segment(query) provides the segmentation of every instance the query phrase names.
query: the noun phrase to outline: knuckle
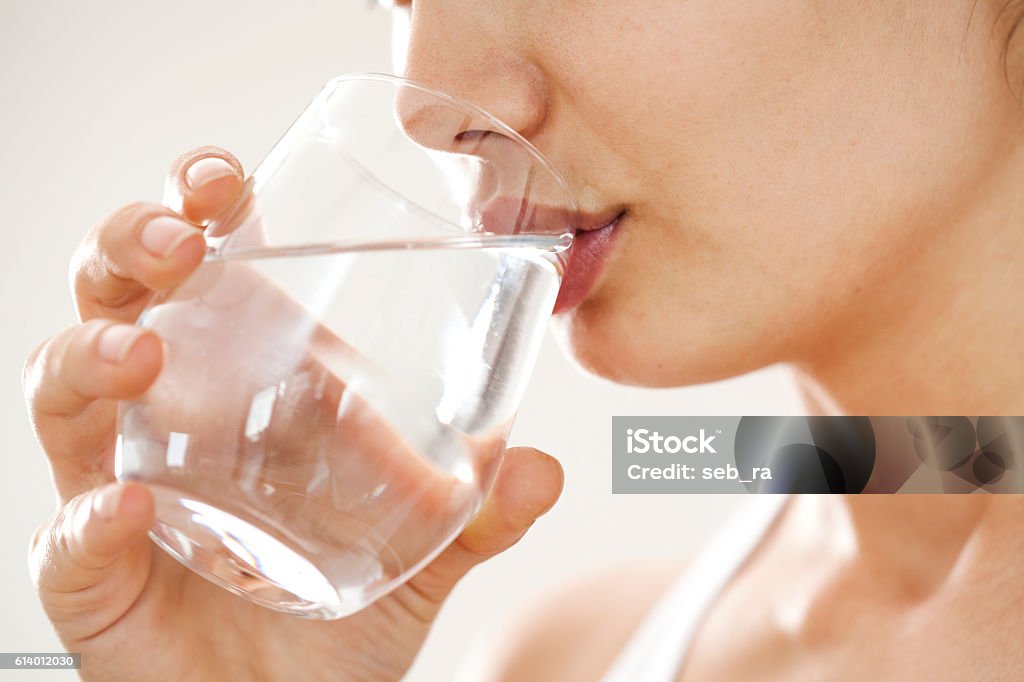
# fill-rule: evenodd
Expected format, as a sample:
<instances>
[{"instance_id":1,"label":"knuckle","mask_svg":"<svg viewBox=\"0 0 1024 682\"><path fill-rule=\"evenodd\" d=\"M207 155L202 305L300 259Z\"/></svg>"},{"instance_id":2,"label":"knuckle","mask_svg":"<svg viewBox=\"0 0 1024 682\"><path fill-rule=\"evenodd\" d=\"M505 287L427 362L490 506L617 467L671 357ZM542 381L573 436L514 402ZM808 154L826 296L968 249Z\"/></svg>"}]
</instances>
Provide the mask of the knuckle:
<instances>
[{"instance_id":1,"label":"knuckle","mask_svg":"<svg viewBox=\"0 0 1024 682\"><path fill-rule=\"evenodd\" d=\"M40 369L48 347L52 340L52 336L37 344L35 348L27 356L23 365L21 374L23 391L31 406L40 381Z\"/></svg>"},{"instance_id":2,"label":"knuckle","mask_svg":"<svg viewBox=\"0 0 1024 682\"><path fill-rule=\"evenodd\" d=\"M85 253L79 252L73 257L69 267L69 278L71 290L79 320L83 319L81 304L88 299L96 281L102 278L96 259L91 257L87 257Z\"/></svg>"},{"instance_id":3,"label":"knuckle","mask_svg":"<svg viewBox=\"0 0 1024 682\"><path fill-rule=\"evenodd\" d=\"M68 395L80 396L68 378L69 372L82 362L81 353L72 352L83 344L91 343L100 328L109 325L112 321L98 318L81 324L72 325L40 344L28 358L23 369L23 389L30 417L41 442L44 434L38 430L40 416L72 416L74 412L67 412L64 403Z\"/></svg>"},{"instance_id":4,"label":"knuckle","mask_svg":"<svg viewBox=\"0 0 1024 682\"><path fill-rule=\"evenodd\" d=\"M72 293L81 320L83 304L96 303L103 307L117 308L133 302L146 293L144 287L124 286L134 280L129 271L133 258L131 249L134 244L141 251L142 246L128 236L138 231L149 218L168 213L168 209L157 203L146 201L135 201L120 207L98 222L81 241L70 261L68 274Z\"/></svg>"},{"instance_id":5,"label":"knuckle","mask_svg":"<svg viewBox=\"0 0 1024 682\"><path fill-rule=\"evenodd\" d=\"M70 557L72 553L71 544L69 540L74 531L73 526L81 505L82 496L78 495L56 512L51 535L51 542L56 552L61 555Z\"/></svg>"},{"instance_id":6,"label":"knuckle","mask_svg":"<svg viewBox=\"0 0 1024 682\"><path fill-rule=\"evenodd\" d=\"M22 373L22 385L26 403L33 421L40 410L40 400L45 386L60 370L60 363L59 341L61 337L71 332L74 327L69 328L41 342L28 356L23 366Z\"/></svg>"},{"instance_id":7,"label":"knuckle","mask_svg":"<svg viewBox=\"0 0 1024 682\"><path fill-rule=\"evenodd\" d=\"M95 260L96 245L95 230L90 230L77 245L68 263L68 280L71 286L72 295L77 299L81 293L82 288L87 282L87 274Z\"/></svg>"},{"instance_id":8,"label":"knuckle","mask_svg":"<svg viewBox=\"0 0 1024 682\"><path fill-rule=\"evenodd\" d=\"M67 545L66 539L62 537L62 530L67 515L63 507L58 509L50 519L36 528L30 540L29 555L29 564L30 576L34 585L38 588L44 576L56 566L63 547Z\"/></svg>"},{"instance_id":9,"label":"knuckle","mask_svg":"<svg viewBox=\"0 0 1024 682\"><path fill-rule=\"evenodd\" d=\"M118 229L127 222L131 221L140 213L150 209L150 202L136 201L121 206L107 214L93 225L85 234L79 244L72 262L86 263L96 259L101 249L108 242L110 232Z\"/></svg>"},{"instance_id":10,"label":"knuckle","mask_svg":"<svg viewBox=\"0 0 1024 682\"><path fill-rule=\"evenodd\" d=\"M31 565L37 563L37 554L42 542L46 540L51 528L51 522L46 522L36 526L31 535L29 541L29 560Z\"/></svg>"},{"instance_id":11,"label":"knuckle","mask_svg":"<svg viewBox=\"0 0 1024 682\"><path fill-rule=\"evenodd\" d=\"M79 528L87 522L91 507L94 491L91 490L80 494L73 498L56 513L50 536L50 542L52 549L51 555L53 559L60 557L69 565L81 567L88 567L90 563L82 551L79 543L74 541Z\"/></svg>"},{"instance_id":12,"label":"knuckle","mask_svg":"<svg viewBox=\"0 0 1024 682\"><path fill-rule=\"evenodd\" d=\"M37 527L32 534L30 538L28 550L28 566L30 579L34 587L38 589L44 561L40 549L44 540L49 532L47 524L45 524Z\"/></svg>"}]
</instances>

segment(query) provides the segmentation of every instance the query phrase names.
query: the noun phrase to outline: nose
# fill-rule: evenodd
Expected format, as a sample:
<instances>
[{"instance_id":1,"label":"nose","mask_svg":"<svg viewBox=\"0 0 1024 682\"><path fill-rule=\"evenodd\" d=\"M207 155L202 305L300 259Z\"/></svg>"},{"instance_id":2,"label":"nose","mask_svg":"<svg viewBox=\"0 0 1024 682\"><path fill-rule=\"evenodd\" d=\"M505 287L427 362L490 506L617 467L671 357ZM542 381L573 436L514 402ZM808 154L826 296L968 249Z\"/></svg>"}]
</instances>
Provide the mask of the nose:
<instances>
[{"instance_id":1,"label":"nose","mask_svg":"<svg viewBox=\"0 0 1024 682\"><path fill-rule=\"evenodd\" d=\"M567 196L560 192L555 175L546 171L526 145L520 144L516 132L483 111L451 102L446 95L405 83L398 91L394 100L395 116L405 136L424 149L434 166L443 173L461 216L460 225L483 231L502 234L542 231L564 232L566 220L541 221L542 213L539 209L548 206L564 207Z\"/></svg>"},{"instance_id":2,"label":"nose","mask_svg":"<svg viewBox=\"0 0 1024 682\"><path fill-rule=\"evenodd\" d=\"M412 81L475 105L486 114L451 106L431 92L403 87L395 102L395 116L407 136L425 148L445 152L449 180L463 187L457 193L466 197L465 212L471 224L487 232L514 234L527 232L561 234L573 231L577 221L574 198L556 174L535 159L525 146L515 141L509 129L545 152L539 138L545 137L549 88L541 68L530 59L530 36L513 14L522 3L484 3L477 0L413 1L405 17L409 24L394 34L405 37L404 67L400 74Z\"/></svg>"},{"instance_id":3,"label":"nose","mask_svg":"<svg viewBox=\"0 0 1024 682\"><path fill-rule=\"evenodd\" d=\"M514 33L515 22L506 17L497 17L493 5L475 0L449 0L444 2L413 2L410 11L403 71L405 77L469 102L488 112L525 138L531 141L542 127L546 114L546 83L540 68L512 46L522 43ZM445 114L428 98L408 89L398 101L397 114L406 132L420 143L433 148L446 149L456 142L487 132L496 132L493 124L481 117L468 116L456 121L449 112Z\"/></svg>"}]
</instances>

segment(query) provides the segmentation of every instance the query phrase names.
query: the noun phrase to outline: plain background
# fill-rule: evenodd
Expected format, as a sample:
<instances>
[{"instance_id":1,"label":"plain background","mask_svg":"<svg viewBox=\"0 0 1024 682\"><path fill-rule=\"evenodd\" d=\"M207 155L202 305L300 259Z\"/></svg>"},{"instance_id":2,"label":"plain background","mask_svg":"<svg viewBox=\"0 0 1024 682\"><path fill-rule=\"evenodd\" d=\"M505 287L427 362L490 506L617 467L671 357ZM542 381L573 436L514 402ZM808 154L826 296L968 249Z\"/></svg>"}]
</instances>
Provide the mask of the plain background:
<instances>
[{"instance_id":1,"label":"plain background","mask_svg":"<svg viewBox=\"0 0 1024 682\"><path fill-rule=\"evenodd\" d=\"M67 283L67 258L89 226L125 202L161 199L163 178L172 159L190 148L211 143L233 151L250 170L329 77L353 71L390 71L388 15L363 0L181 0L171 3L152 0L72 2L2 0L0 14L0 195L5 243L0 270L0 414L3 420L5 472L0 478L0 604L0 651L43 652L61 650L30 586L24 557L32 529L54 511L46 461L30 429L19 384L23 360L39 341L74 321ZM796 414L797 397L782 369L772 369L718 384L676 390L642 390L615 386L580 373L548 338L512 435L512 443L534 445L562 459L567 476L562 500L514 549L472 572L452 594L407 681L428 682L450 679L475 637L487 637L509 614L590 570L629 558L673 559L692 553L742 498L706 496L614 496L610 494L610 417L614 414ZM0 679L75 679L70 672L0 672Z\"/></svg>"}]
</instances>

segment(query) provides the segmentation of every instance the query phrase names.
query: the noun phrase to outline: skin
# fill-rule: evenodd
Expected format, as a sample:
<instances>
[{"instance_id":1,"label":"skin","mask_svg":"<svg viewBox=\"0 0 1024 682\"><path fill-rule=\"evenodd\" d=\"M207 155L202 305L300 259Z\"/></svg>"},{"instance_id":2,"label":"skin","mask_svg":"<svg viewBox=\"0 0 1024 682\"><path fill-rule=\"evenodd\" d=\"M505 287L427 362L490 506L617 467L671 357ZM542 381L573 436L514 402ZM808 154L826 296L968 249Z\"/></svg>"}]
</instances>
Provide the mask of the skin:
<instances>
[{"instance_id":1,"label":"skin","mask_svg":"<svg viewBox=\"0 0 1024 682\"><path fill-rule=\"evenodd\" d=\"M181 156L170 168L163 205L141 202L116 210L90 230L71 262L72 284L80 322L42 343L26 362L23 381L34 428L49 460L59 502L58 512L38 529L31 542L29 562L33 580L47 613L68 651L82 652L82 677L88 680L165 680L291 679L302 661L304 679L345 680L391 680L400 678L412 662L448 592L471 567L513 545L556 500L563 484L561 467L554 458L527 447L507 450L492 492L473 521L449 547L412 580L356 615L330 623L304 620L267 610L235 597L184 568L153 545L146 536L154 515L154 499L143 484L112 484L116 400L140 395L157 377L163 363L163 346L157 335L130 325L155 292L172 288L196 268L206 250L199 226L229 207L242 190L243 171L235 158L223 150L203 147ZM140 242L143 227L156 216L178 217L182 241L165 256L151 255ZM222 176L206 184L190 188L184 179L191 164L210 155L222 159ZM132 332L127 353L118 363L99 354L102 333L122 327Z\"/></svg>"},{"instance_id":2,"label":"skin","mask_svg":"<svg viewBox=\"0 0 1024 682\"><path fill-rule=\"evenodd\" d=\"M719 379L782 361L797 366L848 414L893 414L963 393L960 377L934 376L950 364L951 336L972 353L969 375L1004 400L985 407L1008 412L1023 405L996 390L1020 384L1021 366L1007 367L998 349L1022 330L1014 311L980 303L1019 289L1024 271L980 273L964 263L991 263L998 252L1021 245L1024 205L1009 200L1021 172L1021 109L1004 79L996 3L959 0L936 12L933 3L891 0L831 5L811 0L782 0L766 3L654 0L620 3L580 0L548 3L543 13L529 3L507 3L499 10L470 2L414 2L399 15L399 36L407 36L404 75L461 95L502 117L537 145L569 179L586 211L601 214L614 208L628 211L615 250L596 288L583 304L557 321L570 351L586 368L615 381L652 386L675 386ZM927 374L928 386L893 384L894 362L912 378ZM935 310L943 310L962 323L954 329Z\"/></svg>"},{"instance_id":3,"label":"skin","mask_svg":"<svg viewBox=\"0 0 1024 682\"><path fill-rule=\"evenodd\" d=\"M568 351L585 369L621 383L673 387L718 379L779 362L789 365L806 396L808 413L893 414L1021 414L1024 366L1015 351L1024 328L1023 269L1016 265L1024 236L1022 108L1011 86L1024 81L1018 44L1004 57L1013 17L1001 0L950 0L940 8L924 0L721 2L558 0L544 3L418 0L395 9L395 55L399 72L482 105L529 139L564 173L588 212L626 211L606 267L585 302L555 320ZM353 679L397 679L412 660L445 594L471 565L511 544L556 499L562 476L549 457L532 450L509 451L489 505L463 536L403 592L339 624L316 624L270 615L209 587L150 549L143 537L153 509L146 489L109 487L113 399L141 393L160 370L159 340L143 337L121 364L96 360L96 333L105 325L133 320L151 291L172 287L202 256L199 234L165 259L152 260L139 246L138 235L147 214L178 214L197 226L230 202L240 188L242 170L227 152L213 149L236 172L199 192L185 189L182 174L198 153L183 156L173 167L166 207L139 204L114 213L92 231L72 264L81 324L46 342L26 366L26 389L37 432L51 462L62 508L35 538L32 564L43 603L68 648L85 653L92 679L136 678L156 665L164 678L228 679L240 675L274 679L297 660L308 661L308 675L343 674ZM1019 499L836 497L793 503L705 621L684 671L685 679L850 679L1015 678L1024 667L1006 635L1024 629L1019 567L1023 554ZM509 627L479 680L595 680L674 571L639 567L597 578L596 589L546 598ZM90 511L117 494L125 504L107 521ZM651 585L626 601L612 595L626 582ZM607 620L566 614L596 601ZM196 639L166 648L186 630Z\"/></svg>"},{"instance_id":4,"label":"skin","mask_svg":"<svg viewBox=\"0 0 1024 682\"><path fill-rule=\"evenodd\" d=\"M1006 2L877 0L868 3L768 2L551 2L543 14L525 3L504 3L502 10L467 2L413 2L398 19L406 75L458 93L517 125L578 187L584 207L595 214L616 208L627 212L617 243L595 288L579 307L556 320L568 351L588 370L618 382L662 387L716 380L775 363L788 364L807 400L807 412L846 414L1021 414L1024 365L1015 352L1024 324L1018 301L1024 270L1004 254L1020 253L1024 235L1022 107L1012 86L1024 80L1018 45L1007 48L1014 12L1002 12ZM726 591L698 639L680 679L1009 679L1024 670L1020 655L1008 655L1001 633L1021 631L1024 588L1016 578L1024 547L1008 538L1020 535L1020 499L832 498L792 505L752 562L750 569ZM601 589L545 597L497 639L488 667L471 672L467 679L595 680L610 662L610 641L625 641L635 622L635 604L597 598L609 622L586 616L596 596L614 593L625 581L664 585L664 580L644 569L609 573ZM931 538L929 528L957 530ZM793 617L791 603L808 605ZM846 537L840 551L830 539Z\"/></svg>"},{"instance_id":5,"label":"skin","mask_svg":"<svg viewBox=\"0 0 1024 682\"><path fill-rule=\"evenodd\" d=\"M851 498L796 496L744 566L718 597L698 629L677 679L681 682L804 680L911 680L1018 679L1024 666L1019 634L1024 626L1024 595L1018 571L1024 548L1020 533L1024 497L1007 495L991 501L979 496L947 497L939 504L926 504L921 496L900 495ZM673 566L634 564L612 566L544 594L519 610L464 668L459 679L493 682L553 682L599 680L647 612L687 564Z\"/></svg>"}]
</instances>

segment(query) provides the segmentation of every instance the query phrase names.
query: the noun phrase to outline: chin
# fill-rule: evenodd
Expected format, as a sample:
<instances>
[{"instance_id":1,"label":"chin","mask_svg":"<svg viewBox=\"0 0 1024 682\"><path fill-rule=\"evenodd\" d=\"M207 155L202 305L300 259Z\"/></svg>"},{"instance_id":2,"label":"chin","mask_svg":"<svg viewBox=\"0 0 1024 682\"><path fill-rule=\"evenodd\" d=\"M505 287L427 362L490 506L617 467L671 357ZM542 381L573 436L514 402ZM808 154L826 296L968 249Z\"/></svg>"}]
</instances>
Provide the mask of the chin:
<instances>
[{"instance_id":1,"label":"chin","mask_svg":"<svg viewBox=\"0 0 1024 682\"><path fill-rule=\"evenodd\" d=\"M648 311L634 306L617 304L612 300L587 300L574 308L553 317L553 326L560 345L583 371L618 384L655 388L678 387L718 381L758 369L771 362L755 350L755 346L744 346L739 339L730 339L721 334L689 332L684 334L678 329L700 329L700 321L666 318L665 311Z\"/></svg>"}]
</instances>

